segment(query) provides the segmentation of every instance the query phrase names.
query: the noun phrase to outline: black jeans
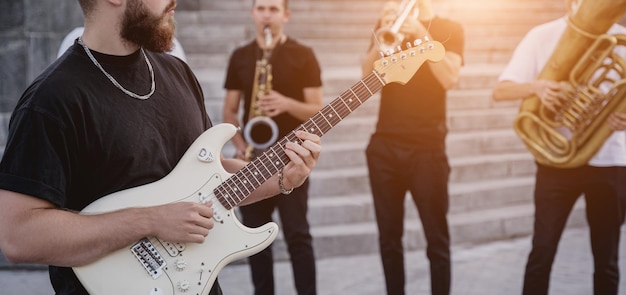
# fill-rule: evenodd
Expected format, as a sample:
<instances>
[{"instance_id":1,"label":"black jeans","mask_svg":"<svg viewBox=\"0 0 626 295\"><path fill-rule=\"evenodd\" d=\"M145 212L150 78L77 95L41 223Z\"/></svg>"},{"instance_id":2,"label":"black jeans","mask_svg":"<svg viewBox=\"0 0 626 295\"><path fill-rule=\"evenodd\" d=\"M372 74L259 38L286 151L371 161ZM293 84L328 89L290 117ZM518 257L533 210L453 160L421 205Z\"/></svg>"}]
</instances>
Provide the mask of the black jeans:
<instances>
[{"instance_id":1,"label":"black jeans","mask_svg":"<svg viewBox=\"0 0 626 295\"><path fill-rule=\"evenodd\" d=\"M370 182L379 233L379 244L387 291L389 295L405 295L404 251L402 241L404 226L404 203L406 191L410 191L420 217L427 244L426 253L430 263L431 285L432 294L450 294L451 274L450 247L447 213L449 205L448 184L450 169L445 151L421 151L413 147L396 145L385 139L372 137L366 151Z\"/></svg>"},{"instance_id":2,"label":"black jeans","mask_svg":"<svg viewBox=\"0 0 626 295\"><path fill-rule=\"evenodd\" d=\"M308 189L309 183L308 178L303 185L297 188L289 195L280 195L248 205L240 207L243 224L250 227L257 227L272 221L272 214L277 207L280 218L281 227L287 246L291 261L295 287L299 295L316 295L316 271L315 260L307 216L308 206ZM272 245L267 248L248 258L256 295L274 295L274 279Z\"/></svg>"},{"instance_id":3,"label":"black jeans","mask_svg":"<svg viewBox=\"0 0 626 295\"><path fill-rule=\"evenodd\" d=\"M585 197L587 221L589 225L591 245L594 262L594 295L618 295L619 271L618 261L620 234L621 226L624 221L626 206L626 167L594 167L586 166L570 169L561 169L538 165L534 195L535 209L535 217L532 249L529 255L524 277L523 294L532 295L548 294L551 270L561 236L573 206L582 193Z\"/></svg>"}]
</instances>

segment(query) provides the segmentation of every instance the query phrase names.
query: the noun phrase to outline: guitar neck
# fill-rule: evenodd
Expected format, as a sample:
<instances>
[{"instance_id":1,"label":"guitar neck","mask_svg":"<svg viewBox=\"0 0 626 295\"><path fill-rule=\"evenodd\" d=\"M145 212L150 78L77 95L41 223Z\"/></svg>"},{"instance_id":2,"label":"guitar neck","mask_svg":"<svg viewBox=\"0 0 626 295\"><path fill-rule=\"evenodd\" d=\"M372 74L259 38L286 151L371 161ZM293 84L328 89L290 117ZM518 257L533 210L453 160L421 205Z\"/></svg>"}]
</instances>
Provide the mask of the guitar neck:
<instances>
[{"instance_id":1,"label":"guitar neck","mask_svg":"<svg viewBox=\"0 0 626 295\"><path fill-rule=\"evenodd\" d=\"M321 137L383 87L385 83L376 72L372 72L351 87L298 127L279 140L265 151L221 184L214 189L215 196L226 209L231 209L240 203L253 191L273 175L279 171L290 161L283 148L288 141L302 143L296 136L294 131L303 130Z\"/></svg>"}]
</instances>

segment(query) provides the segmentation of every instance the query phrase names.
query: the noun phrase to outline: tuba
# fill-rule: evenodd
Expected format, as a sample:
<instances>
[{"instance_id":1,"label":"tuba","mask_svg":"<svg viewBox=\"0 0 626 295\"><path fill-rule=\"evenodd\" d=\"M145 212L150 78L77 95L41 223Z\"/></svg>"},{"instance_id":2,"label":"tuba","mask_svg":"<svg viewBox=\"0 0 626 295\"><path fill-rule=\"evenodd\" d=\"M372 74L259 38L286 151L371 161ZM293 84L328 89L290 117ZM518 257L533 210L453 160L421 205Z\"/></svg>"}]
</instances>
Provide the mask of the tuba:
<instances>
[{"instance_id":1,"label":"tuba","mask_svg":"<svg viewBox=\"0 0 626 295\"><path fill-rule=\"evenodd\" d=\"M278 139L278 127L275 121L264 115L257 105L258 97L269 94L272 88L272 67L269 61L271 54L271 47L273 39L270 27L266 26L264 30L266 45L261 59L257 61L255 70L254 83L252 90L249 114L247 123L244 128L243 132L243 136L248 145L245 152L245 161L251 161L255 156L256 151L264 150L272 145Z\"/></svg>"},{"instance_id":2,"label":"tuba","mask_svg":"<svg viewBox=\"0 0 626 295\"><path fill-rule=\"evenodd\" d=\"M568 16L568 25L547 63L536 79L545 79L569 83L574 91L553 111L545 107L537 96L531 96L524 99L520 106L520 111L514 122L514 129L539 164L560 168L572 168L584 165L595 155L612 132L608 127L605 121L612 112L626 112L626 62L614 52L614 48L626 46L626 35L608 35L604 34L626 11L626 0L587 0L582 2L576 14Z\"/></svg>"},{"instance_id":3,"label":"tuba","mask_svg":"<svg viewBox=\"0 0 626 295\"><path fill-rule=\"evenodd\" d=\"M383 26L375 31L375 40L378 42L379 50L385 54L391 55L404 39L404 35L398 32L400 28L410 14L415 19L420 11L416 5L418 0L404 0L399 5L395 12L396 18L391 26ZM388 7L396 2L388 2ZM386 11L390 8L385 8L384 14L389 13Z\"/></svg>"}]
</instances>

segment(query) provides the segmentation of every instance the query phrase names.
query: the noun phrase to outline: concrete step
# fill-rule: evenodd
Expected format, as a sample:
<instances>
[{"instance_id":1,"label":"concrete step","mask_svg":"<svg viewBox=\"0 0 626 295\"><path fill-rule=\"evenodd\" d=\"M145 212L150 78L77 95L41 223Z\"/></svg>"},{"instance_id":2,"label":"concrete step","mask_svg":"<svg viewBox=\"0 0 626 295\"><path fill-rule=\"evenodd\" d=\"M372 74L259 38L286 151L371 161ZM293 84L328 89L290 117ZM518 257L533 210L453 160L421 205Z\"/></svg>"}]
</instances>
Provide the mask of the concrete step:
<instances>
[{"instance_id":1,"label":"concrete step","mask_svg":"<svg viewBox=\"0 0 626 295\"><path fill-rule=\"evenodd\" d=\"M534 183L534 176L525 176L501 180L481 180L464 183L450 183L449 187L450 201L450 213L456 213L490 209L513 205L526 204L532 202L532 190ZM361 223L375 220L371 193L362 194L317 196L309 201L309 219L312 226L323 226L348 223ZM405 200L407 208L413 205L413 199L408 191ZM408 210L406 218L416 218L416 211Z\"/></svg>"},{"instance_id":2,"label":"concrete step","mask_svg":"<svg viewBox=\"0 0 626 295\"><path fill-rule=\"evenodd\" d=\"M512 177L520 177L533 175L535 171L535 166L534 159L529 153L525 152L511 153L491 154L453 158L448 159L451 167L450 182L455 183L471 182L483 179L503 180ZM336 195L348 195L365 193L369 193L369 185L368 172L365 164L361 165L352 165L348 167L335 167L331 169L315 169L310 176L311 182L309 189L310 195L314 198L319 196ZM365 162L364 152L359 155L355 154L353 159Z\"/></svg>"},{"instance_id":3,"label":"concrete step","mask_svg":"<svg viewBox=\"0 0 626 295\"><path fill-rule=\"evenodd\" d=\"M508 239L532 234L534 208L533 204L520 204L468 212L450 213L448 217L451 240L452 245L471 244L477 244L491 241ZM375 221L356 223L343 223L334 225L314 226L311 229L314 240L314 248L317 259L340 256L378 253L378 235ZM415 210L414 206L407 206L403 242L405 251L419 250L424 249L426 245L422 227L416 213L407 213ZM570 214L567 227L580 227L586 225L585 210L585 205L581 197ZM283 238L279 233L279 238L273 243L275 260L287 260L288 256Z\"/></svg>"},{"instance_id":4,"label":"concrete step","mask_svg":"<svg viewBox=\"0 0 626 295\"><path fill-rule=\"evenodd\" d=\"M455 18L463 24L466 37L466 54L468 63L476 61L481 62L506 61L508 55L531 26L561 16L564 12L561 4L547 3L540 1L526 1L522 3L515 3L507 1L484 0L479 4L460 1L444 4L434 4L441 15ZM368 47L372 33L372 25L378 14L383 3L379 1L326 1L299 1L290 5L293 15L286 29L287 34L314 48L318 55L323 66L342 65L344 61L349 61L352 54L360 54ZM226 61L223 55L228 55L235 47L251 40L254 35L254 29L249 14L248 4L221 4L211 5L205 4L197 9L181 10L176 16L178 24L177 35L187 53L193 56L193 64L197 67L216 65L215 61L223 61L216 66L224 65ZM210 56L218 55L217 59Z\"/></svg>"},{"instance_id":5,"label":"concrete step","mask_svg":"<svg viewBox=\"0 0 626 295\"><path fill-rule=\"evenodd\" d=\"M503 108L493 109L451 110L448 113L447 125L450 133L466 131L511 129L513 125L513 121L519 111L515 108ZM366 142L371 134L374 130L377 119L375 116L357 116L349 116L324 135L323 140L331 142ZM358 108L354 113L360 112Z\"/></svg>"},{"instance_id":6,"label":"concrete step","mask_svg":"<svg viewBox=\"0 0 626 295\"><path fill-rule=\"evenodd\" d=\"M451 131L460 130L465 130L479 126L483 129L511 128L513 120L518 112L519 101L503 102L493 102L490 96L492 91L483 89L477 89L475 90L462 90L449 92L448 105L448 111L449 115L448 122L455 125L449 125ZM350 127L357 125L363 125L367 133L373 132L373 127L376 123L380 101L379 94L375 94L354 111L338 125L325 135L325 139L334 135L331 135L339 132L334 129L346 129L341 125L350 125ZM218 123L223 122L222 116L223 102L224 97L223 90L211 97L207 97L206 104L207 110L214 123ZM484 115L489 118L489 122L484 123L478 122L472 123L471 125L463 126L469 120L481 120L481 118L476 118ZM326 105L339 96L326 95L324 105ZM498 120L503 121L493 123ZM354 134L355 137L360 134Z\"/></svg>"},{"instance_id":7,"label":"concrete step","mask_svg":"<svg viewBox=\"0 0 626 295\"><path fill-rule=\"evenodd\" d=\"M503 153L523 153L527 150L515 132L511 129L496 129L494 130L485 130L450 133L447 137L446 143L448 156L452 159L489 154L493 155ZM352 167L365 166L365 150L369 141L370 132L361 140L336 142L322 138L323 150L315 169L333 169L337 167Z\"/></svg>"},{"instance_id":8,"label":"concrete step","mask_svg":"<svg viewBox=\"0 0 626 295\"><path fill-rule=\"evenodd\" d=\"M447 146L450 156L503 152L520 151L523 147L512 130L513 121L518 112L515 108L503 108L464 110L450 110L447 124L450 131L447 141ZM359 108L323 136L324 151L319 162L330 161L329 165L342 163L347 164L356 159L348 154L361 154L375 129L376 120L374 106L364 108ZM221 104L212 104L209 108L209 113L214 124L222 122ZM337 162L332 162L342 156L347 157Z\"/></svg>"}]
</instances>

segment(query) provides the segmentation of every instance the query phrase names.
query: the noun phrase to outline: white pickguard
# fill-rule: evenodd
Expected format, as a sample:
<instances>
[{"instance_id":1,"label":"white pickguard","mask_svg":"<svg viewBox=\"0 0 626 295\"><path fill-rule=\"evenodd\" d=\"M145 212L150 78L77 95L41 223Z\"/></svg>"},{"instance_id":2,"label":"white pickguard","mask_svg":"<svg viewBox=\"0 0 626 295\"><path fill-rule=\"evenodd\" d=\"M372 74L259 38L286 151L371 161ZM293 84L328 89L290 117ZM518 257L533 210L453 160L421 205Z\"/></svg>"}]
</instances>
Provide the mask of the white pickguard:
<instances>
[{"instance_id":1,"label":"white pickguard","mask_svg":"<svg viewBox=\"0 0 626 295\"><path fill-rule=\"evenodd\" d=\"M135 256L131 248L134 244L114 252L88 265L73 268L78 278L90 294L120 294L144 295L157 294L208 294L220 270L230 262L258 253L274 241L278 233L278 226L273 222L254 229L246 227L237 220L233 210L228 210L213 196L213 189L232 175L224 170L220 162L221 147L236 133L237 128L229 124L219 124L204 132L191 146L171 173L159 181L142 186L118 192L99 199L84 209L80 214L93 214L113 211L124 208L153 206L182 201L198 202L213 201L215 214L215 225L203 244L170 245L153 237L149 238L150 243L167 264L160 270L161 274L154 278Z\"/></svg>"}]
</instances>

